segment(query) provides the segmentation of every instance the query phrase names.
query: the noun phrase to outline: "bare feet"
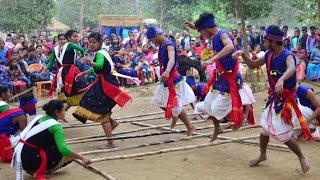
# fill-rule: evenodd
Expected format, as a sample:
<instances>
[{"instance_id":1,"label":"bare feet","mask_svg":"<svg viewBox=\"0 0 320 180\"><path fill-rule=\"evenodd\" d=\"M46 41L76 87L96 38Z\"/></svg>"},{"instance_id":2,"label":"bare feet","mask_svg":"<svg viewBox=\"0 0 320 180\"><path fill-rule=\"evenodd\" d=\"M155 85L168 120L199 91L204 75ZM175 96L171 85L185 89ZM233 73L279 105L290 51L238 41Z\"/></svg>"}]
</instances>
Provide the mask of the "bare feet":
<instances>
[{"instance_id":1,"label":"bare feet","mask_svg":"<svg viewBox=\"0 0 320 180\"><path fill-rule=\"evenodd\" d=\"M120 124L118 122L114 120L110 120L110 122L112 130L112 131Z\"/></svg>"},{"instance_id":2,"label":"bare feet","mask_svg":"<svg viewBox=\"0 0 320 180\"><path fill-rule=\"evenodd\" d=\"M304 157L300 159L298 160L300 160L301 168L303 173L307 173L310 169L309 163L307 159Z\"/></svg>"},{"instance_id":3,"label":"bare feet","mask_svg":"<svg viewBox=\"0 0 320 180\"><path fill-rule=\"evenodd\" d=\"M267 160L267 156L266 155L262 155L257 158L253 160L251 160L249 166L252 167L258 166L260 162L265 161Z\"/></svg>"},{"instance_id":4,"label":"bare feet","mask_svg":"<svg viewBox=\"0 0 320 180\"><path fill-rule=\"evenodd\" d=\"M176 125L177 122L179 118L177 117L173 117L172 120L170 128L173 129Z\"/></svg>"},{"instance_id":5,"label":"bare feet","mask_svg":"<svg viewBox=\"0 0 320 180\"><path fill-rule=\"evenodd\" d=\"M193 124L192 127L192 128L187 130L187 136L192 136L193 132L197 129L196 128Z\"/></svg>"},{"instance_id":6,"label":"bare feet","mask_svg":"<svg viewBox=\"0 0 320 180\"><path fill-rule=\"evenodd\" d=\"M113 144L108 143L99 147L97 148L100 149L111 149L117 147Z\"/></svg>"},{"instance_id":7,"label":"bare feet","mask_svg":"<svg viewBox=\"0 0 320 180\"><path fill-rule=\"evenodd\" d=\"M210 141L211 142L215 141L217 138L218 134L219 134L223 133L223 129L220 127L218 128L214 128L214 132L212 137Z\"/></svg>"}]
</instances>

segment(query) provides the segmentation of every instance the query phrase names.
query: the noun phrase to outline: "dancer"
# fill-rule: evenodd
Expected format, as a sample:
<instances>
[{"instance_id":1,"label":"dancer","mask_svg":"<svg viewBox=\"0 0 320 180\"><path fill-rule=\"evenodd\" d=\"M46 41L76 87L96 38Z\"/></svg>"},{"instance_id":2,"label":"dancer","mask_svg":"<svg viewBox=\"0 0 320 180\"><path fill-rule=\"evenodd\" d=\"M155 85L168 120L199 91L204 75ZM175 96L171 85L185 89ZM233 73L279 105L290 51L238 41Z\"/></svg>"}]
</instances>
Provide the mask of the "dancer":
<instances>
[{"instance_id":1,"label":"dancer","mask_svg":"<svg viewBox=\"0 0 320 180\"><path fill-rule=\"evenodd\" d=\"M179 117L187 128L187 136L191 136L196 127L192 125L182 107L195 101L195 96L192 90L186 82L184 78L178 73L177 69L178 53L176 45L165 37L160 34L160 30L156 27L149 27L147 33L147 38L156 44L160 45L159 52L159 56L161 75L161 84L159 84L157 88L154 96L151 103L156 106L161 107L165 112L165 118L169 119L173 117L171 128L172 126L173 128Z\"/></svg>"},{"instance_id":2,"label":"dancer","mask_svg":"<svg viewBox=\"0 0 320 180\"><path fill-rule=\"evenodd\" d=\"M85 57L83 58L92 68L86 71L81 73L76 76L76 81L79 81L84 75L93 74L93 73L97 74L97 79L90 86L85 89L86 91L77 108L73 115L76 118L80 121L84 123L89 119L90 120L101 123L106 136L109 139L112 135L112 130L119 124L110 117L112 113L111 110L117 103L120 107L124 107L132 98L125 92L118 88L119 86L117 79L112 74L114 70L114 66L111 58L105 50L101 50L103 39L101 33L91 33L89 36L90 49L96 53L92 63L89 58ZM115 147L112 140L108 140L107 144L100 147L101 148L111 148Z\"/></svg>"},{"instance_id":3,"label":"dancer","mask_svg":"<svg viewBox=\"0 0 320 180\"><path fill-rule=\"evenodd\" d=\"M215 141L219 133L220 135L223 131L220 126L220 121L222 120L230 114L230 123L235 129L240 128L244 119L244 114L242 100L239 91L242 90L243 80L241 74L238 72L239 68L239 62L237 59L233 59L231 55L235 50L232 39L228 33L220 29L216 24L212 13L203 13L195 23L185 22L188 27L198 30L203 38L212 40L213 48L216 54L208 60L202 63L202 65L205 69L210 64L216 63L217 71L213 75L207 84L204 91L208 92L204 101L205 107L205 111L209 114L209 118L213 120L214 126L214 132L210 142ZM242 98L254 99L252 93L243 93L247 96Z\"/></svg>"},{"instance_id":4,"label":"dancer","mask_svg":"<svg viewBox=\"0 0 320 180\"><path fill-rule=\"evenodd\" d=\"M296 87L296 93L298 100L298 101L301 106L299 106L302 114L306 120L306 122L308 125L310 130L313 134L314 138L314 140L319 141L320 141L320 131L319 127L320 119L320 103L317 99L313 89L307 86L303 86L301 85ZM295 130L294 133L294 137L297 139L303 139L301 136L303 131L299 130ZM293 123L294 127L300 127L300 124L297 118L294 118Z\"/></svg>"},{"instance_id":5,"label":"dancer","mask_svg":"<svg viewBox=\"0 0 320 180\"><path fill-rule=\"evenodd\" d=\"M72 162L73 159L80 159L84 164L88 165L92 162L87 158L74 152L65 143L64 131L61 125L56 121L59 119L65 119L66 105L63 101L57 100L52 100L43 106L43 109L46 113L46 115L40 115L34 118L17 138L11 138L15 145L16 145L14 149L13 163L16 167L16 180L23 180L23 169L29 174L32 175L36 172L36 179L41 180L46 179L44 174L55 171L62 167L63 167Z\"/></svg>"},{"instance_id":6,"label":"dancer","mask_svg":"<svg viewBox=\"0 0 320 180\"><path fill-rule=\"evenodd\" d=\"M303 154L299 146L296 141L292 136L293 122L293 118L298 118L300 125L302 129L303 137L308 137L312 139L312 136L306 123L300 111L294 98L295 88L297 79L296 76L296 72L295 59L292 53L284 48L283 39L284 34L278 26L271 25L267 28L264 35L264 46L269 50L264 57L261 57L254 61L247 56L243 51L238 51L232 55L235 57L242 56L246 64L251 68L257 68L262 65L267 64L268 77L270 86L268 99L266 108L262 115L260 122L262 127L260 138L260 156L249 163L251 167L259 165L260 162L267 160L266 150L269 142L269 137L270 135L277 140L282 142L288 146L298 157L301 165L302 172L307 173L310 168L308 160Z\"/></svg>"},{"instance_id":7,"label":"dancer","mask_svg":"<svg viewBox=\"0 0 320 180\"><path fill-rule=\"evenodd\" d=\"M20 108L12 108L11 110L9 106L5 101L9 100L11 96L9 88L6 86L0 85L0 158L2 162L10 162L12 158L13 152L12 145L9 138L14 135L18 133L19 133L19 129L21 132L26 127L28 122L27 119L26 113Z\"/></svg>"},{"instance_id":8,"label":"dancer","mask_svg":"<svg viewBox=\"0 0 320 180\"><path fill-rule=\"evenodd\" d=\"M62 35L59 36L59 52L57 47L53 53L47 66L41 73L42 77L48 69L52 68L55 61L57 62L57 68L58 70L49 92L49 96L52 96L56 86L58 93L64 92L67 103L68 104L67 108L68 110L70 106L74 106L78 105L84 93L78 92L82 89L88 86L88 84L83 78L77 82L74 81L75 76L81 72L76 68L75 64L75 60L77 55L77 51L81 52L83 56L85 52L83 48L77 45L79 39L78 32L74 30L70 30L65 34L65 38L70 42L66 43ZM65 99L60 96L59 99Z\"/></svg>"}]
</instances>

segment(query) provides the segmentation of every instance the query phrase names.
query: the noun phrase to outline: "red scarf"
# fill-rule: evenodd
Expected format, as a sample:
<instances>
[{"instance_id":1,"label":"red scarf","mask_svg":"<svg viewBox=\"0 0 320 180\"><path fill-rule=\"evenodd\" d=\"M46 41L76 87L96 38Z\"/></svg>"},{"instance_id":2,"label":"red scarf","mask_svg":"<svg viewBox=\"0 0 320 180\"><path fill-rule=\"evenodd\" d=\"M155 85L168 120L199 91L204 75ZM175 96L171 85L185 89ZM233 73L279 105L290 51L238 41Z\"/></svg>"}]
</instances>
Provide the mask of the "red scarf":
<instances>
[{"instance_id":1,"label":"red scarf","mask_svg":"<svg viewBox=\"0 0 320 180\"><path fill-rule=\"evenodd\" d=\"M24 112L23 109L19 108L12 108L14 109L10 109L1 113L0 114L0 120L7 116L17 112Z\"/></svg>"},{"instance_id":2,"label":"red scarf","mask_svg":"<svg viewBox=\"0 0 320 180\"><path fill-rule=\"evenodd\" d=\"M253 107L251 104L250 107L248 118L248 124L251 125L255 125L255 123L253 111Z\"/></svg>"},{"instance_id":3,"label":"red scarf","mask_svg":"<svg viewBox=\"0 0 320 180\"><path fill-rule=\"evenodd\" d=\"M308 138L312 141L313 137L303 116L294 98L295 92L295 87L291 90L287 89L284 89L282 94L280 95L277 94L272 92L272 89L276 88L275 87L277 82L276 81L271 74L271 62L273 57L273 53L270 53L268 59L267 63L267 67L268 75L270 82L269 94L273 93L276 99L277 98L284 98L285 100L283 107L281 111L281 117L285 123L293 127L292 120L292 107L295 112L299 121L302 130L303 136L304 139ZM274 102L270 102L271 105Z\"/></svg>"},{"instance_id":4,"label":"red scarf","mask_svg":"<svg viewBox=\"0 0 320 180\"><path fill-rule=\"evenodd\" d=\"M239 68L239 62L237 59L236 62L234 69L230 72L226 71L222 65L219 61L216 61L216 64L217 68L221 74L222 77L226 78L229 84L230 95L232 100L232 110L230 116L231 114L231 121L233 124L233 128L237 129L241 127L243 119L244 114L243 109L243 107L237 84L235 81L235 79L237 76Z\"/></svg>"},{"instance_id":5,"label":"red scarf","mask_svg":"<svg viewBox=\"0 0 320 180\"><path fill-rule=\"evenodd\" d=\"M176 94L174 82L174 80L179 74L177 70L175 70L170 73L167 83L168 85L169 95L167 105L165 112L165 118L168 119L172 118L172 109L176 106L178 105L178 100Z\"/></svg>"},{"instance_id":6,"label":"red scarf","mask_svg":"<svg viewBox=\"0 0 320 180\"><path fill-rule=\"evenodd\" d=\"M75 74L79 74L80 72L76 67L74 64L65 64L59 67L53 81L48 94L48 97L52 97L57 84L57 78L60 69L63 68L68 65L71 65L70 69L67 75L66 75L64 84L65 88L65 94L67 95L71 95L73 85L75 76Z\"/></svg>"},{"instance_id":7,"label":"red scarf","mask_svg":"<svg viewBox=\"0 0 320 180\"><path fill-rule=\"evenodd\" d=\"M104 94L115 101L120 107L124 107L127 103L131 101L132 99L127 93L123 91L119 88L113 85L106 81L105 82L104 75L102 74L98 74L97 77L97 79L86 88L81 90L81 91L85 91L85 92L89 90L97 83L100 78Z\"/></svg>"},{"instance_id":8,"label":"red scarf","mask_svg":"<svg viewBox=\"0 0 320 180\"><path fill-rule=\"evenodd\" d=\"M25 141L21 139L18 141L32 148L39 150L40 157L41 159L41 163L39 169L37 170L36 177L37 180L44 180L46 179L45 174L45 173L47 169L47 155L45 151L41 148Z\"/></svg>"}]
</instances>

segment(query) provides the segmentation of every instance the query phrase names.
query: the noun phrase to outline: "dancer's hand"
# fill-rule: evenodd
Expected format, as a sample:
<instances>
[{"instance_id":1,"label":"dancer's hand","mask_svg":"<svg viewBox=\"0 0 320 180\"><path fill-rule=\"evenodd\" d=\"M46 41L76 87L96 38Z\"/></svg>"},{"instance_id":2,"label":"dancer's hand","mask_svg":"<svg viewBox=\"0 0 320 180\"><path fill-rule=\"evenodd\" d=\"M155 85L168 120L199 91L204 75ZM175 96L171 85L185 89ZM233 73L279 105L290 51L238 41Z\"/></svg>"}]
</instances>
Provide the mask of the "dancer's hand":
<instances>
[{"instance_id":1,"label":"dancer's hand","mask_svg":"<svg viewBox=\"0 0 320 180\"><path fill-rule=\"evenodd\" d=\"M86 165L90 165L91 164L91 160L83 156L81 159L82 162Z\"/></svg>"},{"instance_id":2,"label":"dancer's hand","mask_svg":"<svg viewBox=\"0 0 320 180\"><path fill-rule=\"evenodd\" d=\"M284 82L281 78L277 81L275 88L275 92L278 94L281 94L283 92L283 88Z\"/></svg>"},{"instance_id":3,"label":"dancer's hand","mask_svg":"<svg viewBox=\"0 0 320 180\"><path fill-rule=\"evenodd\" d=\"M88 63L89 65L91 61L89 57L88 56L84 56L82 59L82 61Z\"/></svg>"},{"instance_id":4,"label":"dancer's hand","mask_svg":"<svg viewBox=\"0 0 320 180\"><path fill-rule=\"evenodd\" d=\"M189 21L186 21L184 22L185 26L186 26L192 29L196 30L197 29L193 23Z\"/></svg>"},{"instance_id":5,"label":"dancer's hand","mask_svg":"<svg viewBox=\"0 0 320 180\"><path fill-rule=\"evenodd\" d=\"M237 51L232 54L232 58L234 59L238 58L238 57L243 55L244 52L241 50L239 50Z\"/></svg>"},{"instance_id":6,"label":"dancer's hand","mask_svg":"<svg viewBox=\"0 0 320 180\"><path fill-rule=\"evenodd\" d=\"M161 75L161 82L167 82L170 74L170 72L166 71Z\"/></svg>"},{"instance_id":7,"label":"dancer's hand","mask_svg":"<svg viewBox=\"0 0 320 180\"><path fill-rule=\"evenodd\" d=\"M77 82L82 78L83 78L84 74L85 73L80 73L76 75L75 78L76 83Z\"/></svg>"},{"instance_id":8,"label":"dancer's hand","mask_svg":"<svg viewBox=\"0 0 320 180\"><path fill-rule=\"evenodd\" d=\"M201 69L204 70L206 70L208 65L210 65L208 63L204 62L201 64Z\"/></svg>"}]
</instances>

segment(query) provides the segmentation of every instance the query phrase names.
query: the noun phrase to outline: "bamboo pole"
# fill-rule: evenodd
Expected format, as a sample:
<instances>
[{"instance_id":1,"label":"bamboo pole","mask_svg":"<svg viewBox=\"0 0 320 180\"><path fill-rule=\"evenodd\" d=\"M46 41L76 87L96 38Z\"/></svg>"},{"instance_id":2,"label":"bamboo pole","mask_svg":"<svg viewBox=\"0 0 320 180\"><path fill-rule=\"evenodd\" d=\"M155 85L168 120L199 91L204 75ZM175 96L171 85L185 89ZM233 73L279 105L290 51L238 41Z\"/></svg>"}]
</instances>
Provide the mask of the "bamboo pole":
<instances>
[{"instance_id":1,"label":"bamboo pole","mask_svg":"<svg viewBox=\"0 0 320 180\"><path fill-rule=\"evenodd\" d=\"M115 180L117 179L108 174L104 172L93 166L89 165L88 166L84 164L79 160L75 159L77 160L74 160L75 162L87 169L102 176L103 177L108 180Z\"/></svg>"},{"instance_id":2,"label":"bamboo pole","mask_svg":"<svg viewBox=\"0 0 320 180\"><path fill-rule=\"evenodd\" d=\"M27 93L29 93L27 92L34 90L32 89L36 87L31 87L31 88L24 90L24 91L17 94L11 97L10 98L9 100L15 99L16 98Z\"/></svg>"},{"instance_id":3,"label":"bamboo pole","mask_svg":"<svg viewBox=\"0 0 320 180\"><path fill-rule=\"evenodd\" d=\"M85 155L94 154L103 153L119 151L124 150L139 148L144 147L158 145L165 144L182 141L184 140L188 140L203 137L209 136L213 133L207 133L203 134L191 136L183 137L180 138L168 139L161 141L150 142L146 143L133 145L122 147L115 148L109 149L96 150L83 152L82 152L78 154Z\"/></svg>"},{"instance_id":4,"label":"bamboo pole","mask_svg":"<svg viewBox=\"0 0 320 180\"><path fill-rule=\"evenodd\" d=\"M120 123L124 123L139 122L153 120L157 119L161 119L165 118L162 116L158 116L160 117L143 118L142 119L124 120L121 121L122 118L114 119L115 120L121 120L117 122ZM84 127L95 126L101 125L101 123L88 123L84 124L80 124L72 125L64 127L64 129L68 129ZM198 115L203 113L189 113L191 114L187 114L187 116ZM124 117L127 118L129 117ZM162 113L164 113L163 111Z\"/></svg>"},{"instance_id":5,"label":"bamboo pole","mask_svg":"<svg viewBox=\"0 0 320 180\"><path fill-rule=\"evenodd\" d=\"M227 140L218 142L214 142L201 144L188 146L184 146L175 148L161 149L161 150L145 152L141 153L132 154L115 156L108 157L104 157L93 159L91 159L91 162L94 163L102 161L113 160L121 159L125 159L137 157L141 157L146 156L159 154L173 152L187 150L206 147L219 145L228 143L237 142L243 140L254 139L260 137L258 136L251 136L247 137L237 138L231 140Z\"/></svg>"},{"instance_id":6,"label":"bamboo pole","mask_svg":"<svg viewBox=\"0 0 320 180\"><path fill-rule=\"evenodd\" d=\"M104 137L99 138L87 139L75 141L71 141L67 142L68 145L73 144L83 143L88 142L102 141L111 140L119 140L128 139L139 138L153 136L163 135L177 133L183 132L187 132L187 130L185 128L184 130L174 131L163 131L159 132L147 133L135 135L131 135L115 137L108 138ZM209 126L201 127L197 128L197 130L201 130L211 128L215 126L211 125Z\"/></svg>"},{"instance_id":7,"label":"bamboo pole","mask_svg":"<svg viewBox=\"0 0 320 180\"><path fill-rule=\"evenodd\" d=\"M120 132L114 133L113 134L113 135L117 135L131 133L135 132L148 130L155 129L157 128L170 126L172 124L163 124L165 125L161 125L150 127L151 126L140 128L134 129ZM88 139L94 138L105 137L105 134L101 135L96 135L86 136L75 138L66 139L66 142L79 140ZM197 121L190 121L194 124L198 123L207 122L203 120L199 120ZM181 125L184 123L180 122L175 125Z\"/></svg>"},{"instance_id":8,"label":"bamboo pole","mask_svg":"<svg viewBox=\"0 0 320 180\"><path fill-rule=\"evenodd\" d=\"M290 152L289 148L288 147L284 145L278 144L269 143L268 146L269 147L276 148L278 148L273 150L278 150L279 148L282 152L283 149L285 152ZM259 145L260 145L260 143L255 141L249 140L244 140L238 143L246 144ZM235 139L233 137L219 136L218 135L218 139L225 140Z\"/></svg>"}]
</instances>

